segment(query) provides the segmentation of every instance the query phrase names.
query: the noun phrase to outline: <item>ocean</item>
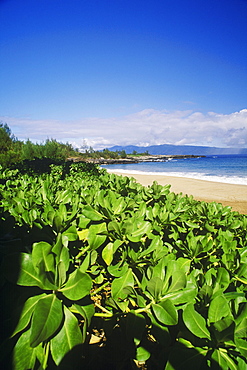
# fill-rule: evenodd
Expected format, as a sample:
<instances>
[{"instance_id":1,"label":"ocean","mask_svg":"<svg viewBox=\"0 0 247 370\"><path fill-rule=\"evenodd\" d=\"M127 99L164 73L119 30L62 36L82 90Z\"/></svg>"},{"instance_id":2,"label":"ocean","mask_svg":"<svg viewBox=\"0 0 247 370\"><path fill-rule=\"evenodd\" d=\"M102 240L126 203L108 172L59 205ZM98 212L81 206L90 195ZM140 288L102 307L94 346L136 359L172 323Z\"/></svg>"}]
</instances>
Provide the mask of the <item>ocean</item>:
<instances>
[{"instance_id":1,"label":"ocean","mask_svg":"<svg viewBox=\"0 0 247 370\"><path fill-rule=\"evenodd\" d=\"M103 165L100 167L105 168L109 171L119 171L133 174L143 174L162 175L191 178L226 183L247 185L247 155L216 155L212 156L209 156L198 158L172 159L165 162L147 162L132 164L121 164Z\"/></svg>"}]
</instances>

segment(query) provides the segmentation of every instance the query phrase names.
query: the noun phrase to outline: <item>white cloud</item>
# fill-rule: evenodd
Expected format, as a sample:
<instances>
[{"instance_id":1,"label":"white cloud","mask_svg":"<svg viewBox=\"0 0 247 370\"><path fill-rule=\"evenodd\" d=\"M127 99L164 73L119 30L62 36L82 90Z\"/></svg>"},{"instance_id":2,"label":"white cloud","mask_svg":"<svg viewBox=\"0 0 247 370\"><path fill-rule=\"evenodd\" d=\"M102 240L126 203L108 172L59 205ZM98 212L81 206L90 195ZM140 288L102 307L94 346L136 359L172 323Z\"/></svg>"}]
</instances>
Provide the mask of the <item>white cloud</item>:
<instances>
[{"instance_id":1,"label":"white cloud","mask_svg":"<svg viewBox=\"0 0 247 370\"><path fill-rule=\"evenodd\" d=\"M98 118L85 118L78 120L70 121L48 120L35 120L24 118L0 117L0 121L6 122L17 137L22 140L29 138L33 141L43 141L49 138L54 138L60 141L68 141L78 147L82 146L85 142L96 150L115 145L142 145L173 144L204 145L224 147L228 146L247 147L247 109L246 109L226 115L213 112L203 113L190 110L182 111L175 111L171 112L164 110L145 109L134 114L117 118L110 118L106 119Z\"/></svg>"}]
</instances>

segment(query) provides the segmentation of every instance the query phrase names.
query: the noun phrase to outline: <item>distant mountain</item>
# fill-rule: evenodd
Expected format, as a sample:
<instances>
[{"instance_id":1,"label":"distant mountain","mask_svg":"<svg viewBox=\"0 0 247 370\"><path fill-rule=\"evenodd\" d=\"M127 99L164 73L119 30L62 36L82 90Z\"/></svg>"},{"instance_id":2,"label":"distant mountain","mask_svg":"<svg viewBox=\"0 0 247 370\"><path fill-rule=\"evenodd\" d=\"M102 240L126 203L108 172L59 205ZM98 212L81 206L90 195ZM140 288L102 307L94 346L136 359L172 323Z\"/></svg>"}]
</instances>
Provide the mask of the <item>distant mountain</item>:
<instances>
[{"instance_id":1,"label":"distant mountain","mask_svg":"<svg viewBox=\"0 0 247 370\"><path fill-rule=\"evenodd\" d=\"M136 146L132 145L126 146L114 146L108 149L112 151L118 151L125 150L127 154L131 154L134 150L138 153L143 153L147 151L149 154L156 155L156 154L163 155L224 155L243 154L247 154L247 148L222 148L202 146L178 145L162 144L164 145L142 146Z\"/></svg>"}]
</instances>

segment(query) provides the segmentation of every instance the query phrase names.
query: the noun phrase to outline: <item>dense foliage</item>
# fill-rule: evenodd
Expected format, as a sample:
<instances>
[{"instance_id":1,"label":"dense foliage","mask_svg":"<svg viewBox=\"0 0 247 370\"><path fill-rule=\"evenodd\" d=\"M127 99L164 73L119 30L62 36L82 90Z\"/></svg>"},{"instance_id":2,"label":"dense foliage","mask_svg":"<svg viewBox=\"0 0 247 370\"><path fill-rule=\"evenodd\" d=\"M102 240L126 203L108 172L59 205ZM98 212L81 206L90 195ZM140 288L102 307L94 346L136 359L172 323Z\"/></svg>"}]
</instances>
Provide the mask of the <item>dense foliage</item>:
<instances>
[{"instance_id":1,"label":"dense foliage","mask_svg":"<svg viewBox=\"0 0 247 370\"><path fill-rule=\"evenodd\" d=\"M8 125L0 122L0 165L5 168L27 161L47 159L55 161L64 161L69 158L76 158L83 161L84 160L98 158L126 158L126 152L123 150L115 152L105 149L102 151L96 151L91 147L85 146L83 153L79 153L79 149L74 149L70 143L61 143L54 139L48 139L43 143L32 143L29 139L24 142L17 139L12 133Z\"/></svg>"},{"instance_id":2,"label":"dense foliage","mask_svg":"<svg viewBox=\"0 0 247 370\"><path fill-rule=\"evenodd\" d=\"M40 144L31 142L29 139L25 142L20 141L12 134L11 130L8 125L0 122L0 165L7 169L11 165L21 162L25 160L30 160L46 158L63 161L67 158L74 155L78 155L78 152L74 150L71 144L67 143L66 144L57 142L55 139L48 139L43 143Z\"/></svg>"},{"instance_id":3,"label":"dense foliage","mask_svg":"<svg viewBox=\"0 0 247 370\"><path fill-rule=\"evenodd\" d=\"M1 256L1 293L5 303L1 308L4 319L3 339L1 349L1 360L6 369L11 367L16 370L56 368L73 369L133 369L139 367L150 369L220 369L247 370L247 217L219 204L199 202L190 197L172 193L168 185L164 187L155 182L149 187L143 187L132 178L117 176L96 168L86 169L80 164L72 164L66 174L61 166L53 166L52 172L34 176L22 174L17 170L1 172L0 198Z\"/></svg>"}]
</instances>

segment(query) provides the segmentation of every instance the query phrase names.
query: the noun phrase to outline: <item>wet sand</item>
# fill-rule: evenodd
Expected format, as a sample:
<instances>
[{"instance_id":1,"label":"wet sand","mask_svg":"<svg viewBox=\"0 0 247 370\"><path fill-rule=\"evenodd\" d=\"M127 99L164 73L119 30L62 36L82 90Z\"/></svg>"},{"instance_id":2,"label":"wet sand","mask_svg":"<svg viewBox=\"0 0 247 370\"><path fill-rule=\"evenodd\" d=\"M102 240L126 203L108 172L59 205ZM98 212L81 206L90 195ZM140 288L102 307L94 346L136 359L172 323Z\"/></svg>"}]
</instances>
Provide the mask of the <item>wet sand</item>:
<instances>
[{"instance_id":1,"label":"wet sand","mask_svg":"<svg viewBox=\"0 0 247 370\"><path fill-rule=\"evenodd\" d=\"M175 193L182 193L185 195L192 195L196 200L210 202L214 201L220 203L225 206L230 206L233 210L243 214L247 214L247 185L239 185L193 179L160 175L138 174L124 173L120 171L110 171L116 174L135 178L139 183L145 186L152 185L153 181L157 181L161 185L171 184L171 191Z\"/></svg>"}]
</instances>

